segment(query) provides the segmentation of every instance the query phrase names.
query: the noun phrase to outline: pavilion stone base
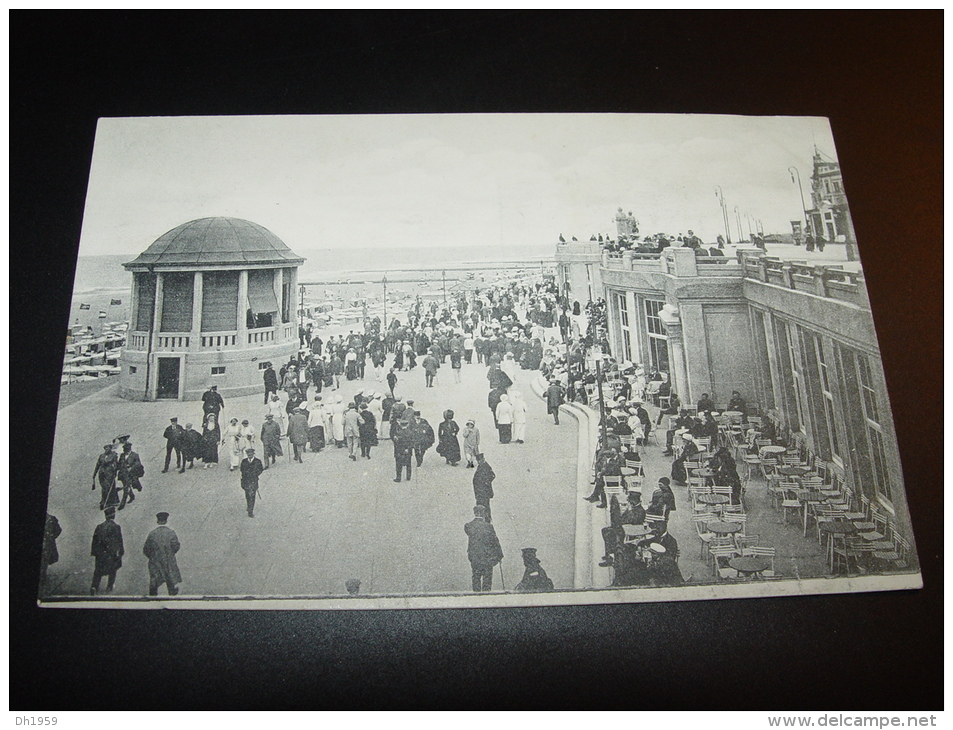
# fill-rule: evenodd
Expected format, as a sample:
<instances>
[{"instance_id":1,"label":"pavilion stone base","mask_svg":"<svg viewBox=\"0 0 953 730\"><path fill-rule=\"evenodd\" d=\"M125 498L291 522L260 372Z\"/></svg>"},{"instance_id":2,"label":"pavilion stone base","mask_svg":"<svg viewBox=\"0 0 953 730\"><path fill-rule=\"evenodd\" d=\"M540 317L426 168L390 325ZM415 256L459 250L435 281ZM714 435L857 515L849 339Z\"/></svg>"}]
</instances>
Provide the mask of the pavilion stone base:
<instances>
[{"instance_id":1,"label":"pavilion stone base","mask_svg":"<svg viewBox=\"0 0 953 730\"><path fill-rule=\"evenodd\" d=\"M244 396L256 393L264 394L262 362L273 362L276 371L299 351L296 339L282 343L239 350L210 351L197 353L182 351L165 351L151 354L150 394L145 392L147 355L145 351L124 350L122 358L119 393L122 398L143 401L161 400L165 399L186 401L199 400L204 392L212 385L218 385L218 391L224 398ZM179 362L179 383L177 395L159 395L156 390L158 359L177 358ZM225 373L212 374L212 369L225 367Z\"/></svg>"}]
</instances>

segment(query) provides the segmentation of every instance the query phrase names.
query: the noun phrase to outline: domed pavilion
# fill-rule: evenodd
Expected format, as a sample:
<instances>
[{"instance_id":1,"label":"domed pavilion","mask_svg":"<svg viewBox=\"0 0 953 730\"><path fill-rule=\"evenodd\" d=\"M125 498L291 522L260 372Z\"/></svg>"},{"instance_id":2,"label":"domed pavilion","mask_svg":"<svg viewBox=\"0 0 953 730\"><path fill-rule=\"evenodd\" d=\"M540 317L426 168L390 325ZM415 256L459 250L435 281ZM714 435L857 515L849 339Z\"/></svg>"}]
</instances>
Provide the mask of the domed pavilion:
<instances>
[{"instance_id":1,"label":"domed pavilion","mask_svg":"<svg viewBox=\"0 0 953 730\"><path fill-rule=\"evenodd\" d=\"M138 400L170 399L195 401L213 383L224 397L245 395L262 390L262 374L267 362L284 362L298 350L295 298L298 267L304 262L275 235L253 221L215 216L186 222L161 236L135 259L122 265L133 274L131 319L121 363L120 393L123 397Z\"/></svg>"}]
</instances>

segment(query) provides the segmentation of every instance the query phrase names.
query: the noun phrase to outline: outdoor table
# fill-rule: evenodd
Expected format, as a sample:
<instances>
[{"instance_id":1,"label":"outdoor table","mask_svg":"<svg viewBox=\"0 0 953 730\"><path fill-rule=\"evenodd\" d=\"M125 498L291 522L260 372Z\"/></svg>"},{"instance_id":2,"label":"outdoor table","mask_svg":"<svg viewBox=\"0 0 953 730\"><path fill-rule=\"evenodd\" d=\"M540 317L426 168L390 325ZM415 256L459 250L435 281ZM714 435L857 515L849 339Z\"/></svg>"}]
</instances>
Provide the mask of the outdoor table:
<instances>
[{"instance_id":1,"label":"outdoor table","mask_svg":"<svg viewBox=\"0 0 953 730\"><path fill-rule=\"evenodd\" d=\"M821 531L828 534L828 551L830 571L833 573L834 567L834 545L837 538L845 539L847 535L857 533L856 528L849 522L837 520L829 522L825 522L821 524Z\"/></svg>"},{"instance_id":2,"label":"outdoor table","mask_svg":"<svg viewBox=\"0 0 953 730\"><path fill-rule=\"evenodd\" d=\"M632 467L621 467L621 474L625 477L631 477L640 476L640 470Z\"/></svg>"},{"instance_id":3,"label":"outdoor table","mask_svg":"<svg viewBox=\"0 0 953 730\"><path fill-rule=\"evenodd\" d=\"M779 473L785 476L803 476L812 470L809 467L792 465L784 466L778 469L778 473Z\"/></svg>"},{"instance_id":4,"label":"outdoor table","mask_svg":"<svg viewBox=\"0 0 953 730\"><path fill-rule=\"evenodd\" d=\"M720 494L702 494L697 497L698 501L704 504L712 506L720 505L728 503L730 501L728 496Z\"/></svg>"},{"instance_id":5,"label":"outdoor table","mask_svg":"<svg viewBox=\"0 0 953 730\"><path fill-rule=\"evenodd\" d=\"M740 531L744 528L740 523L724 520L726 521L712 521L707 523L708 530L719 535L730 535Z\"/></svg>"},{"instance_id":6,"label":"outdoor table","mask_svg":"<svg viewBox=\"0 0 953 730\"><path fill-rule=\"evenodd\" d=\"M776 454L785 453L787 450L787 448L783 446L769 445L767 446L763 446L760 450L761 454Z\"/></svg>"},{"instance_id":7,"label":"outdoor table","mask_svg":"<svg viewBox=\"0 0 953 730\"><path fill-rule=\"evenodd\" d=\"M770 567L769 561L765 559L756 557L735 557L728 560L728 565L746 576L752 577L759 580L763 571Z\"/></svg>"},{"instance_id":8,"label":"outdoor table","mask_svg":"<svg viewBox=\"0 0 953 730\"><path fill-rule=\"evenodd\" d=\"M693 475L697 477L701 477L706 479L706 485L712 486L712 480L715 475L714 471L705 467L700 468L693 470Z\"/></svg>"},{"instance_id":9,"label":"outdoor table","mask_svg":"<svg viewBox=\"0 0 953 730\"><path fill-rule=\"evenodd\" d=\"M645 537L653 531L647 525L635 525L623 524L622 527L625 534L625 541L635 541Z\"/></svg>"},{"instance_id":10,"label":"outdoor table","mask_svg":"<svg viewBox=\"0 0 953 730\"><path fill-rule=\"evenodd\" d=\"M807 491L798 493L798 498L801 502L805 503L804 507L803 526L803 534L806 538L807 532L807 522L808 508L809 504L815 504L823 502L827 500L828 496L818 491Z\"/></svg>"}]
</instances>

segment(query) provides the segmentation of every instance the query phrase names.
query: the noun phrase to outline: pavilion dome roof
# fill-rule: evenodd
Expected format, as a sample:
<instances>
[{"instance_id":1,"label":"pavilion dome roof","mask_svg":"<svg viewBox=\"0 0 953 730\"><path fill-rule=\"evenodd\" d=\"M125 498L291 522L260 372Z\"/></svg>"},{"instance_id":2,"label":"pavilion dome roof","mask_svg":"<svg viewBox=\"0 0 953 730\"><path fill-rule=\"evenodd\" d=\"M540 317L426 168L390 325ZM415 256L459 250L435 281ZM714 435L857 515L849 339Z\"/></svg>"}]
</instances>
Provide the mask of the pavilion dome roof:
<instances>
[{"instance_id":1,"label":"pavilion dome roof","mask_svg":"<svg viewBox=\"0 0 953 730\"><path fill-rule=\"evenodd\" d=\"M282 241L270 231L258 224L247 220L227 217L211 217L193 220L176 227L161 236L134 260L123 265L130 270L142 270L149 266L185 268L200 268L215 265L269 264L300 265L305 260L298 256Z\"/></svg>"}]
</instances>

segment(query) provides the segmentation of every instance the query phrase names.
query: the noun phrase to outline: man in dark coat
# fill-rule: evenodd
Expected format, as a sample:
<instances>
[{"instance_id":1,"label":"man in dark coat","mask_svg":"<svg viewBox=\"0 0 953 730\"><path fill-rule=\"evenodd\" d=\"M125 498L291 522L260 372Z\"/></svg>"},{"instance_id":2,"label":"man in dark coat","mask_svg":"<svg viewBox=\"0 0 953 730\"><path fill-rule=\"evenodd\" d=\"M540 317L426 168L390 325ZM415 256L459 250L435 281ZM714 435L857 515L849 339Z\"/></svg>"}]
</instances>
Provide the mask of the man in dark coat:
<instances>
[{"instance_id":1,"label":"man in dark coat","mask_svg":"<svg viewBox=\"0 0 953 730\"><path fill-rule=\"evenodd\" d=\"M176 534L167 524L169 513L160 511L156 516L158 525L148 536L143 547L143 553L148 559L148 565L150 577L149 586L149 596L158 596L158 586L165 583L167 587L169 595L176 595L180 592L176 585L182 581L181 575L176 560L176 554L180 548L180 544Z\"/></svg>"},{"instance_id":2,"label":"man in dark coat","mask_svg":"<svg viewBox=\"0 0 953 730\"><path fill-rule=\"evenodd\" d=\"M283 451L281 447L280 440L281 432L280 425L274 421L274 415L269 413L265 417L265 421L262 426L260 435L265 461L264 469L267 469L270 464L275 464L277 456L283 455Z\"/></svg>"},{"instance_id":3,"label":"man in dark coat","mask_svg":"<svg viewBox=\"0 0 953 730\"><path fill-rule=\"evenodd\" d=\"M544 592L554 590L554 585L552 581L541 566L540 561L536 554L536 548L522 548L522 554L524 565L524 574L522 579L515 589L518 592Z\"/></svg>"},{"instance_id":4,"label":"man in dark coat","mask_svg":"<svg viewBox=\"0 0 953 730\"><path fill-rule=\"evenodd\" d=\"M207 391L202 396L204 414L213 413L220 417L220 413L224 408L224 402L222 397L217 391L217 385L211 385Z\"/></svg>"},{"instance_id":5,"label":"man in dark coat","mask_svg":"<svg viewBox=\"0 0 953 730\"><path fill-rule=\"evenodd\" d=\"M475 500L475 504L485 507L486 512L485 517L487 522L491 522L491 514L490 501L494 496L494 492L492 487L492 483L495 478L495 474L491 466L485 460L484 454L480 453L476 454L477 464L473 479L473 487Z\"/></svg>"},{"instance_id":6,"label":"man in dark coat","mask_svg":"<svg viewBox=\"0 0 953 730\"><path fill-rule=\"evenodd\" d=\"M168 472L172 453L175 452L176 460L176 468L181 469L183 461L182 458L182 442L184 434L184 429L178 425L177 418L170 418L170 424L164 431L163 436L166 440L166 454L164 467L162 473Z\"/></svg>"},{"instance_id":7,"label":"man in dark coat","mask_svg":"<svg viewBox=\"0 0 953 730\"><path fill-rule=\"evenodd\" d=\"M263 378L265 391L264 400L264 404L267 405L269 401L270 394L277 393L278 387L278 379L271 362L269 362L263 374Z\"/></svg>"},{"instance_id":8,"label":"man in dark coat","mask_svg":"<svg viewBox=\"0 0 953 730\"><path fill-rule=\"evenodd\" d=\"M498 538L492 525L486 521L486 508L481 505L476 505L473 509L475 518L471 521L465 524L464 529L468 537L468 559L471 563L472 577L472 591L477 592L483 592L492 590L492 573L494 566L501 562L504 556Z\"/></svg>"},{"instance_id":9,"label":"man in dark coat","mask_svg":"<svg viewBox=\"0 0 953 730\"><path fill-rule=\"evenodd\" d=\"M406 478L408 482L411 478L413 454L413 434L410 427L401 425L400 420L392 415L391 422L391 437L393 444L396 469L396 477L394 481L398 483L402 481L401 477L404 469L406 469Z\"/></svg>"},{"instance_id":10,"label":"man in dark coat","mask_svg":"<svg viewBox=\"0 0 953 730\"><path fill-rule=\"evenodd\" d=\"M546 391L545 396L547 403L547 413L554 416L555 425L559 425L559 406L564 402L565 391L557 380L553 379Z\"/></svg>"},{"instance_id":11,"label":"man in dark coat","mask_svg":"<svg viewBox=\"0 0 953 730\"><path fill-rule=\"evenodd\" d=\"M307 417L301 408L295 408L289 419L288 436L293 448L295 461L303 464L302 454L308 441L309 431Z\"/></svg>"},{"instance_id":12,"label":"man in dark coat","mask_svg":"<svg viewBox=\"0 0 953 730\"><path fill-rule=\"evenodd\" d=\"M425 452L435 443L435 434L433 429L429 422L421 416L419 411L416 411L414 420L411 426L413 434L413 448L416 459L416 463L418 468L422 466Z\"/></svg>"},{"instance_id":13,"label":"man in dark coat","mask_svg":"<svg viewBox=\"0 0 953 730\"><path fill-rule=\"evenodd\" d=\"M93 476L92 492L96 486L96 478L98 474L101 491L100 511L110 506L114 506L119 503L116 481L118 473L118 457L113 449L112 443L104 445L104 452L98 457Z\"/></svg>"},{"instance_id":14,"label":"man in dark coat","mask_svg":"<svg viewBox=\"0 0 953 730\"><path fill-rule=\"evenodd\" d=\"M90 595L95 595L99 590L102 577L107 577L106 592L112 591L115 583L117 570L122 566L122 558L124 554L124 548L121 528L115 521L115 509L109 507L104 513L105 521L96 527L93 534L90 554L95 558L95 564L90 591Z\"/></svg>"},{"instance_id":15,"label":"man in dark coat","mask_svg":"<svg viewBox=\"0 0 953 730\"><path fill-rule=\"evenodd\" d=\"M714 411L716 406L707 393L703 393L697 404L697 413L700 414L707 411Z\"/></svg>"},{"instance_id":16,"label":"man in dark coat","mask_svg":"<svg viewBox=\"0 0 953 730\"><path fill-rule=\"evenodd\" d=\"M656 585L680 585L685 582L678 565L679 550L677 540L668 531L667 522L659 522L654 534L639 544L646 545L653 551L653 560L649 567L651 578ZM655 546L661 546L660 550Z\"/></svg>"},{"instance_id":17,"label":"man in dark coat","mask_svg":"<svg viewBox=\"0 0 953 730\"><path fill-rule=\"evenodd\" d=\"M394 398L394 390L398 380L394 367L392 367L388 373L386 379L390 393L391 397Z\"/></svg>"},{"instance_id":18,"label":"man in dark coat","mask_svg":"<svg viewBox=\"0 0 953 730\"><path fill-rule=\"evenodd\" d=\"M138 454L132 450L131 442L124 442L123 451L118 460L118 479L123 484L122 497L118 510L123 509L127 501L131 502L135 500L134 491L141 491L140 477L144 475L144 468Z\"/></svg>"},{"instance_id":19,"label":"man in dark coat","mask_svg":"<svg viewBox=\"0 0 953 730\"><path fill-rule=\"evenodd\" d=\"M240 465L241 481L240 486L245 493L247 510L248 517L253 518L255 505L259 487L259 476L263 472L264 467L260 459L256 458L254 448L249 448L245 450L246 456L242 461Z\"/></svg>"},{"instance_id":20,"label":"man in dark coat","mask_svg":"<svg viewBox=\"0 0 953 730\"><path fill-rule=\"evenodd\" d=\"M434 354L432 348L424 359L423 358L422 365L425 371L425 387L433 387L434 378L440 366L440 362Z\"/></svg>"},{"instance_id":21,"label":"man in dark coat","mask_svg":"<svg viewBox=\"0 0 953 730\"><path fill-rule=\"evenodd\" d=\"M45 587L47 579L47 572L48 566L58 561L59 556L56 544L56 540L63 531L56 517L47 513L44 531L43 547L41 557L41 587Z\"/></svg>"},{"instance_id":22,"label":"man in dark coat","mask_svg":"<svg viewBox=\"0 0 953 730\"><path fill-rule=\"evenodd\" d=\"M193 428L192 424L186 424L182 438L182 443L183 467L179 472L184 471L185 462L188 462L188 468L193 468L195 458L202 458L204 451L204 442L201 433Z\"/></svg>"}]
</instances>

